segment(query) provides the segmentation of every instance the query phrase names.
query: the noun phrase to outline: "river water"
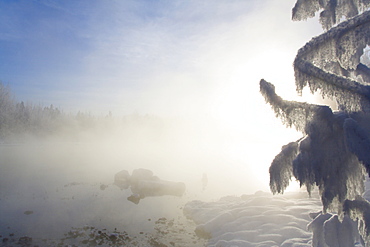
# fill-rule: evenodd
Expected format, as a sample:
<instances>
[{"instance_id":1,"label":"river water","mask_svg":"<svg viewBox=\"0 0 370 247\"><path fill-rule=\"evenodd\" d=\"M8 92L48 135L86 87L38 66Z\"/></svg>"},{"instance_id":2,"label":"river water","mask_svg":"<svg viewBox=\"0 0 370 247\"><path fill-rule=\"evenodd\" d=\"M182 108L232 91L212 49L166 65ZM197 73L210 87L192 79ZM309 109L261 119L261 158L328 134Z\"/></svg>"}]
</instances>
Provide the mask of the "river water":
<instances>
[{"instance_id":1,"label":"river water","mask_svg":"<svg viewBox=\"0 0 370 247\"><path fill-rule=\"evenodd\" d=\"M127 146L108 145L103 143L80 143L34 142L25 144L4 144L0 146L0 207L1 217L0 228L3 239L15 236L31 236L35 239L59 239L74 228L82 228L86 226L91 226L109 231L123 231L130 235L139 238L148 234L158 234L158 222L165 219L173 226L173 222L182 228L176 232L182 232L183 236L194 236L194 225L183 216L182 209L187 202L194 200L218 200L221 196L236 192L231 189L219 189L218 184L225 184L226 180L215 179L208 182L205 178L212 178L212 170L221 169L220 164L224 161L218 157L210 158L181 156L170 152L166 156L154 151L147 151L142 153L132 150ZM115 173L126 169L129 173L138 168L150 169L160 179L177 182L184 182L186 186L186 192L182 197L172 196L148 197L141 200L139 204L135 204L127 200L131 193L130 189L122 190L113 184ZM207 169L214 167L211 171L207 177ZM174 236L174 229L171 235L167 233L166 237Z\"/></svg>"}]
</instances>

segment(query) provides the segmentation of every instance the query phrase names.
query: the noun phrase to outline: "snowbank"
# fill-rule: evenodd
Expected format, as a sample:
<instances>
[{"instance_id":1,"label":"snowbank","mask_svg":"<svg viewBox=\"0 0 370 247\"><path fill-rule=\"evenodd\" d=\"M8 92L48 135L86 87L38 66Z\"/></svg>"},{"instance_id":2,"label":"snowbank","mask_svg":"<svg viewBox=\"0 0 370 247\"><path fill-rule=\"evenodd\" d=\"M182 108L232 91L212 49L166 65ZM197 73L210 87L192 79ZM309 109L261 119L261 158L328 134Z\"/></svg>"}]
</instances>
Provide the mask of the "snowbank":
<instances>
[{"instance_id":1,"label":"snowbank","mask_svg":"<svg viewBox=\"0 0 370 247\"><path fill-rule=\"evenodd\" d=\"M189 218L195 221L197 225L195 231L198 236L209 238L208 246L213 247L220 246L224 247L231 246L245 247L254 246L265 247L278 246L311 246L312 242L312 233L307 230L307 226L311 221L309 214L313 212L318 212L323 208L317 194L309 198L306 192L293 192L282 195L274 196L270 193L261 192L257 192L253 195L246 195L239 197L234 197L230 196L222 198L216 202L190 201L184 208L184 214Z\"/></svg>"},{"instance_id":2,"label":"snowbank","mask_svg":"<svg viewBox=\"0 0 370 247\"><path fill-rule=\"evenodd\" d=\"M306 191L290 192L283 195L273 195L270 193L259 191L252 195L244 195L240 197L232 196L223 197L219 201L211 202L206 202L195 200L187 203L184 208L184 215L188 218L194 221L197 225L195 231L197 236L209 239L207 247L270 247L274 246L287 247L320 246L333 246L337 247L344 246L366 246L359 235L357 227L357 222L350 220L348 216L344 216L343 220L339 220L337 215L327 214L321 214L322 206L319 196L317 192L312 193L310 198ZM370 179L365 180L365 192L362 197L368 201L370 198Z\"/></svg>"}]
</instances>

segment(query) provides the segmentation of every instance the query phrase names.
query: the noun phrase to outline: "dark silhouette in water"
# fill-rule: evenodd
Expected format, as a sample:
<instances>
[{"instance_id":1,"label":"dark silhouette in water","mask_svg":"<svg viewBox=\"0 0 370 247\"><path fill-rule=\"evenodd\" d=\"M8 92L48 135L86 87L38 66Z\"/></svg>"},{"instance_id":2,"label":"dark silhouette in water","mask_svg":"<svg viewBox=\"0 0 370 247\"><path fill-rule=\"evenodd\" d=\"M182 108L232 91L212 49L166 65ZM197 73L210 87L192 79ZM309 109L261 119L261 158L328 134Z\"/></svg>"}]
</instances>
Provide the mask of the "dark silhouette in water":
<instances>
[{"instance_id":1,"label":"dark silhouette in water","mask_svg":"<svg viewBox=\"0 0 370 247\"><path fill-rule=\"evenodd\" d=\"M170 181L162 180L156 176L154 176L152 170L144 169L140 168L133 171L131 177L128 171L124 170L121 171L116 174L114 180L114 184L122 189L126 189L130 188L133 194L126 199L136 204L138 204L140 201L142 199L149 196L161 196L168 195L179 196L179 197L183 195L185 191L185 184L181 182L174 182Z\"/></svg>"}]
</instances>

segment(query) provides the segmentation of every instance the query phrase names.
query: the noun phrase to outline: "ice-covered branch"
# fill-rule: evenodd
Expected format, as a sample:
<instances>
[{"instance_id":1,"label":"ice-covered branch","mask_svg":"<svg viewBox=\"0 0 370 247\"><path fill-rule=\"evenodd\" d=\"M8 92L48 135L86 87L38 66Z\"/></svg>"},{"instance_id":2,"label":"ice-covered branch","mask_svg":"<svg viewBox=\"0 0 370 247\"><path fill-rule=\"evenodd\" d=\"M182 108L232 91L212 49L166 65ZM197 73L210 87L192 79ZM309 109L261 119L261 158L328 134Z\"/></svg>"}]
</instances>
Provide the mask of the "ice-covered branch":
<instances>
[{"instance_id":1,"label":"ice-covered branch","mask_svg":"<svg viewBox=\"0 0 370 247\"><path fill-rule=\"evenodd\" d=\"M298 51L294 64L297 92L301 93L303 88L308 84L312 92L320 90L323 96L327 96L336 100L341 109L347 111L370 111L370 87L364 80L369 79L364 75L359 83L357 76L366 69L358 66L360 63L360 58L366 45L370 40L370 10L360 15L346 21L331 29L327 32L319 36L314 38Z\"/></svg>"},{"instance_id":2,"label":"ice-covered branch","mask_svg":"<svg viewBox=\"0 0 370 247\"><path fill-rule=\"evenodd\" d=\"M370 174L370 133L365 129L356 121L352 118L347 118L344 122L344 127L346 144L349 150L357 156L359 160L363 163L366 169L368 174Z\"/></svg>"},{"instance_id":3,"label":"ice-covered branch","mask_svg":"<svg viewBox=\"0 0 370 247\"><path fill-rule=\"evenodd\" d=\"M327 106L316 105L303 102L290 101L284 100L276 94L274 85L262 79L260 82L260 92L264 97L267 103L271 105L277 117L281 118L284 123L289 127L294 126L297 130L307 134L307 123L311 122L314 117L318 118L320 115L323 119L321 120L327 119L327 115L332 115L331 109Z\"/></svg>"},{"instance_id":4,"label":"ice-covered branch","mask_svg":"<svg viewBox=\"0 0 370 247\"><path fill-rule=\"evenodd\" d=\"M320 14L320 23L322 24L323 28L327 30L336 24L340 22L342 17L350 18L362 12L370 6L370 2L367 0L350 0L342 1L330 0L326 1L318 0L297 0L297 1L292 11L292 19L296 21L306 20L315 16L316 12L322 10Z\"/></svg>"},{"instance_id":5,"label":"ice-covered branch","mask_svg":"<svg viewBox=\"0 0 370 247\"><path fill-rule=\"evenodd\" d=\"M282 147L281 152L276 156L271 165L269 169L270 177L270 189L274 194L279 193L283 193L288 186L293 175L293 169L292 164L298 153L298 141L296 142L292 142Z\"/></svg>"},{"instance_id":6,"label":"ice-covered branch","mask_svg":"<svg viewBox=\"0 0 370 247\"><path fill-rule=\"evenodd\" d=\"M293 9L292 10L292 19L296 21L306 20L306 19L314 17L316 12L320 10L322 7L321 5L320 7L320 2L316 0L297 0L297 1Z\"/></svg>"},{"instance_id":7,"label":"ice-covered branch","mask_svg":"<svg viewBox=\"0 0 370 247\"><path fill-rule=\"evenodd\" d=\"M368 158L370 151L368 153L369 146L361 146L370 142L367 137L368 133L366 114L349 114L342 112L333 113L328 106L324 106L292 101L286 101L276 94L274 85L264 80L260 80L260 92L272 107L277 115L289 126L293 125L304 133L306 137L283 147L281 152L274 159L270 167L270 188L273 193L283 193L293 175L300 182L301 186L305 185L309 194L316 184L322 197L324 211L331 209L338 211L345 199L352 199L363 192L364 167L362 163L367 167ZM361 124L353 124L358 122Z\"/></svg>"},{"instance_id":8,"label":"ice-covered branch","mask_svg":"<svg viewBox=\"0 0 370 247\"><path fill-rule=\"evenodd\" d=\"M361 234L365 239L366 244L370 244L370 203L361 197L359 196L354 200L346 200L343 205L343 211L347 214L353 219L358 219L359 221L359 229Z\"/></svg>"}]
</instances>

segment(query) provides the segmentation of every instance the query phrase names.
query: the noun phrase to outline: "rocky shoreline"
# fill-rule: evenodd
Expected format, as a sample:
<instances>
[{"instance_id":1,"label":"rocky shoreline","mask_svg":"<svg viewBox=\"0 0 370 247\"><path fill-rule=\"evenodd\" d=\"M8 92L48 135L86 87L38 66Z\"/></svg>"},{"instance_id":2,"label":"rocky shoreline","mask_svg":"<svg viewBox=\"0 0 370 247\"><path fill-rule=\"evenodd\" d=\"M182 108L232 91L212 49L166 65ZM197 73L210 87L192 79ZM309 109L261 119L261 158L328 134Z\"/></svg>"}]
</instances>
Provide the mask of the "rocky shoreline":
<instances>
[{"instance_id":1,"label":"rocky shoreline","mask_svg":"<svg viewBox=\"0 0 370 247\"><path fill-rule=\"evenodd\" d=\"M19 236L15 233L11 233L6 236L4 235L0 235L1 246L7 247L14 246L30 247L53 246L68 246L72 247L83 246L132 246L143 247L147 246L156 247L176 247L174 246L188 247L192 246L197 247L205 246L207 241L206 239L198 237L194 232L195 224L190 220L185 219L185 217L179 217L176 219L168 219L163 217L156 220L154 230L151 232L140 232L136 235L130 234L125 231L120 231L116 229L110 231L107 229L102 229L92 226L72 227L70 231L64 233L62 237L58 239L48 238L37 238L30 236Z\"/></svg>"}]
</instances>

